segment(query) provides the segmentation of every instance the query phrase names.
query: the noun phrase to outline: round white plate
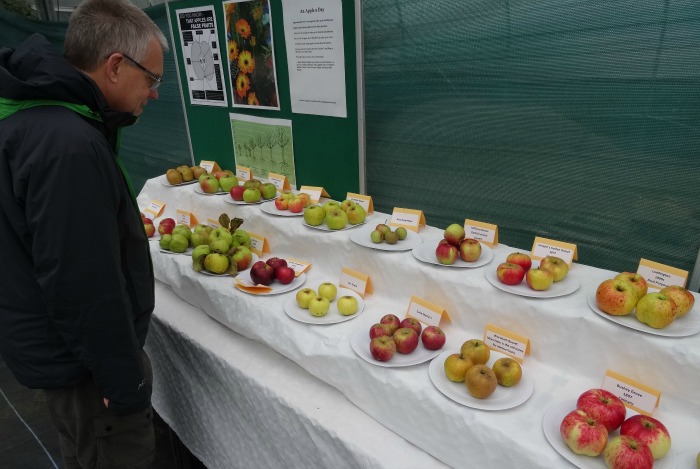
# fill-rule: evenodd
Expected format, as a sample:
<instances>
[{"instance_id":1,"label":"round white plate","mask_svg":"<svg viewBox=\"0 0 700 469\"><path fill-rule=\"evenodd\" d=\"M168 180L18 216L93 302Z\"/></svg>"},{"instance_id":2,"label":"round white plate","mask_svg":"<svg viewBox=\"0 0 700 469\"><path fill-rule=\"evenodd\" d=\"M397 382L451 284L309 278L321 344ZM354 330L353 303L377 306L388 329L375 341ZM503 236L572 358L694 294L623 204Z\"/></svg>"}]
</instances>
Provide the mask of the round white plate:
<instances>
[{"instance_id":1,"label":"round white plate","mask_svg":"<svg viewBox=\"0 0 700 469\"><path fill-rule=\"evenodd\" d=\"M193 249L190 245L186 250L186 251L181 253L177 253L172 251L159 248L160 253L175 255L189 255L191 256Z\"/></svg>"},{"instance_id":2,"label":"round white plate","mask_svg":"<svg viewBox=\"0 0 700 469\"><path fill-rule=\"evenodd\" d=\"M684 468L695 468L697 465L696 459L700 449L696 448L696 449L685 450L679 454L677 460L678 460L677 467Z\"/></svg>"},{"instance_id":3,"label":"round white plate","mask_svg":"<svg viewBox=\"0 0 700 469\"><path fill-rule=\"evenodd\" d=\"M308 227L314 229L322 231L331 232L338 232L347 230L359 227L365 225L366 221L359 224L353 225L349 223L343 228L338 230L331 230L324 222L320 225L316 226L309 225L304 220L303 224Z\"/></svg>"},{"instance_id":4,"label":"round white plate","mask_svg":"<svg viewBox=\"0 0 700 469\"><path fill-rule=\"evenodd\" d=\"M576 400L569 400L556 403L549 408L545 413L543 417L543 431L546 438L550 445L562 456L577 467L584 469L606 469L607 466L602 455L595 457L576 454L567 446L560 433L560 425L564 417L570 412L576 408ZM660 459L654 461L654 469L671 469L676 467L673 446L667 455ZM609 439L619 434L619 429L609 433ZM628 418L630 412L628 409Z\"/></svg>"},{"instance_id":5,"label":"round white plate","mask_svg":"<svg viewBox=\"0 0 700 469\"><path fill-rule=\"evenodd\" d=\"M503 291L522 296L536 298L551 298L569 295L579 289L580 285L580 281L570 272L564 279L559 282L555 282L548 290L540 291L536 291L529 288L524 279L519 285L508 285L504 284L498 279L495 267L486 270L485 277L493 286Z\"/></svg>"},{"instance_id":6,"label":"round white plate","mask_svg":"<svg viewBox=\"0 0 700 469\"><path fill-rule=\"evenodd\" d=\"M361 296L357 293L351 290L344 288L338 288L336 299L331 304L328 312L325 316L319 317L313 316L309 311L298 306L295 296L291 296L284 304L284 311L289 317L300 322L308 324L320 325L333 324L347 321L355 318L362 314L364 310L365 304ZM358 301L358 311L352 315L346 316L340 314L337 307L337 300L342 296L354 296Z\"/></svg>"},{"instance_id":7,"label":"round white plate","mask_svg":"<svg viewBox=\"0 0 700 469\"><path fill-rule=\"evenodd\" d=\"M229 192L222 191L220 190L217 192L213 194L204 192L199 184L197 184L194 189L195 192L202 195L211 196L215 195L218 196L225 195L229 195L229 199L231 197L230 196Z\"/></svg>"},{"instance_id":8,"label":"round white plate","mask_svg":"<svg viewBox=\"0 0 700 469\"><path fill-rule=\"evenodd\" d=\"M204 270L200 271L199 273L211 276L218 277L231 277L230 275L225 273L223 274L216 274L208 271L204 269ZM236 276L241 274L242 272L249 271L250 267L251 266L256 262L260 259L259 258L255 253L251 252L252 256L252 260L249 267L245 271L239 272Z\"/></svg>"},{"instance_id":9,"label":"round white plate","mask_svg":"<svg viewBox=\"0 0 700 469\"><path fill-rule=\"evenodd\" d=\"M523 375L520 382L511 388L498 385L494 393L484 399L477 399L470 395L464 383L451 382L446 376L444 369L444 360L454 351L444 351L431 361L429 368L429 376L435 387L444 395L454 401L465 406L482 410L501 410L513 408L527 401L534 391L534 381L524 366L522 366ZM491 367L496 360L507 355L492 350L489 361L487 365Z\"/></svg>"},{"instance_id":10,"label":"round white plate","mask_svg":"<svg viewBox=\"0 0 700 469\"><path fill-rule=\"evenodd\" d=\"M405 239L399 240L396 244L392 245L385 242L379 243L371 242L370 235L376 228L376 224L372 224L350 234L349 239L355 243L369 248L386 251L406 251L411 250L422 244L422 239L417 233L407 229L407 235Z\"/></svg>"},{"instance_id":11,"label":"round white plate","mask_svg":"<svg viewBox=\"0 0 700 469\"><path fill-rule=\"evenodd\" d=\"M250 203L250 202L241 201L237 201L231 198L230 194L229 192L228 197L224 198L224 201L231 204L238 205L255 205L262 204L268 201L270 199L262 199L262 197L259 201ZM272 200L274 204L274 199L272 199Z\"/></svg>"},{"instance_id":12,"label":"round white plate","mask_svg":"<svg viewBox=\"0 0 700 469\"><path fill-rule=\"evenodd\" d=\"M164 175L162 175L158 177L158 181L164 186L169 187L176 187L188 185L199 182L198 181L197 179L190 180L192 181L183 182L179 184L175 184L175 185L171 184L167 181L167 177Z\"/></svg>"},{"instance_id":13,"label":"round white plate","mask_svg":"<svg viewBox=\"0 0 700 469\"><path fill-rule=\"evenodd\" d=\"M294 217L303 216L303 212L291 212L288 210L279 210L275 205L275 200L265 201L260 207L262 211L271 215L281 216L286 217Z\"/></svg>"},{"instance_id":14,"label":"round white plate","mask_svg":"<svg viewBox=\"0 0 700 469\"><path fill-rule=\"evenodd\" d=\"M261 293L256 293L256 295L274 295L288 292L297 289L303 285L307 277L305 273L303 273L297 277L290 283L285 285L275 281L269 286L273 290ZM247 270L240 273L235 277L248 282L252 282L250 275L250 269Z\"/></svg>"},{"instance_id":15,"label":"round white plate","mask_svg":"<svg viewBox=\"0 0 700 469\"><path fill-rule=\"evenodd\" d=\"M668 326L662 329L655 329L637 320L634 309L629 315L621 316L610 315L602 311L598 306L595 298L596 294L594 290L588 297L588 305L595 313L604 318L613 322L632 329L655 335L667 337L685 337L694 335L700 332L700 316L695 310L695 306L685 315L676 319Z\"/></svg>"},{"instance_id":16,"label":"round white plate","mask_svg":"<svg viewBox=\"0 0 700 469\"><path fill-rule=\"evenodd\" d=\"M432 351L424 348L419 338L419 346L410 354L403 354L396 352L392 358L386 362L381 362L374 359L370 352L369 326L364 326L355 331L351 337L351 345L356 354L369 363L382 367L402 367L415 365L423 363L432 359L439 354L441 350Z\"/></svg>"},{"instance_id":17,"label":"round white plate","mask_svg":"<svg viewBox=\"0 0 700 469\"><path fill-rule=\"evenodd\" d=\"M444 267L459 268L474 268L483 266L489 263L494 257L493 252L490 247L482 243L481 242L482 250L480 258L473 262L468 262L464 261L458 256L454 264L450 265L447 265L439 263L435 255L435 251L439 242L440 241L430 242L427 241L413 248L412 253L414 257L420 261Z\"/></svg>"}]
</instances>

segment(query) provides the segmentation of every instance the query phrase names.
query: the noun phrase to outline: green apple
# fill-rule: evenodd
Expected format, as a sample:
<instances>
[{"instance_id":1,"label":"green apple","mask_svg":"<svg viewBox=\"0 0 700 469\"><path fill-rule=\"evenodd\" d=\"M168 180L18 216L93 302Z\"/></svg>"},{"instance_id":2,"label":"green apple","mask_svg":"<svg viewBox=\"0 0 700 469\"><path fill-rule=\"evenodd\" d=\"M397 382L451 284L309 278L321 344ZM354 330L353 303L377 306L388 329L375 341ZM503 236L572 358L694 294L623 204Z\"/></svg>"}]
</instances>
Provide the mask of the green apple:
<instances>
[{"instance_id":1,"label":"green apple","mask_svg":"<svg viewBox=\"0 0 700 469\"><path fill-rule=\"evenodd\" d=\"M214 176L208 173L204 172L205 173L199 174L201 175L197 178L199 182L201 182L205 179L209 177L213 177Z\"/></svg>"},{"instance_id":2,"label":"green apple","mask_svg":"<svg viewBox=\"0 0 700 469\"><path fill-rule=\"evenodd\" d=\"M296 300L299 307L303 309L309 309L309 303L311 299L317 296L316 292L310 288L303 288L297 292L296 296Z\"/></svg>"},{"instance_id":3,"label":"green apple","mask_svg":"<svg viewBox=\"0 0 700 469\"><path fill-rule=\"evenodd\" d=\"M209 233L213 230L213 227L209 225L205 224L199 224L195 226L193 230L193 234L196 233L204 232Z\"/></svg>"},{"instance_id":4,"label":"green apple","mask_svg":"<svg viewBox=\"0 0 700 469\"><path fill-rule=\"evenodd\" d=\"M229 192L233 187L238 186L238 178L234 175L227 175L220 178L219 183L221 190L225 192Z\"/></svg>"},{"instance_id":5,"label":"green apple","mask_svg":"<svg viewBox=\"0 0 700 469\"><path fill-rule=\"evenodd\" d=\"M375 229L380 231L384 234L391 231L391 227L385 224L378 224L375 228Z\"/></svg>"},{"instance_id":6,"label":"green apple","mask_svg":"<svg viewBox=\"0 0 700 469\"><path fill-rule=\"evenodd\" d=\"M328 299L329 301L333 301L336 297L337 293L337 289L336 285L330 282L324 282L319 285L318 290L318 296Z\"/></svg>"},{"instance_id":7,"label":"green apple","mask_svg":"<svg viewBox=\"0 0 700 469\"><path fill-rule=\"evenodd\" d=\"M357 312L359 305L357 300L354 296L346 295L340 297L337 302L337 307L340 314L344 316L349 316L354 314Z\"/></svg>"},{"instance_id":8,"label":"green apple","mask_svg":"<svg viewBox=\"0 0 700 469\"><path fill-rule=\"evenodd\" d=\"M199 261L200 257L210 254L210 249L208 245L202 245L198 246L194 248L191 255L193 262L195 262Z\"/></svg>"},{"instance_id":9,"label":"green apple","mask_svg":"<svg viewBox=\"0 0 700 469\"><path fill-rule=\"evenodd\" d=\"M325 216L326 225L332 230L338 230L342 229L346 227L348 223L348 215L342 209L338 208L334 208L326 211L326 218Z\"/></svg>"},{"instance_id":10,"label":"green apple","mask_svg":"<svg viewBox=\"0 0 700 469\"><path fill-rule=\"evenodd\" d=\"M188 225L182 224L177 224L173 229L172 234L179 234L186 237L189 243L190 239L191 241L192 232Z\"/></svg>"},{"instance_id":11,"label":"green apple","mask_svg":"<svg viewBox=\"0 0 700 469\"><path fill-rule=\"evenodd\" d=\"M357 204L353 201L349 199L346 199L341 202L341 208L342 210L347 212L349 208Z\"/></svg>"},{"instance_id":12,"label":"green apple","mask_svg":"<svg viewBox=\"0 0 700 469\"><path fill-rule=\"evenodd\" d=\"M228 229L223 227L218 227L213 229L209 235L210 242L219 239L225 240L229 247L232 243L232 235Z\"/></svg>"},{"instance_id":13,"label":"green apple","mask_svg":"<svg viewBox=\"0 0 700 469\"><path fill-rule=\"evenodd\" d=\"M404 240L407 236L408 233L406 228L404 227L397 227L395 230L399 240Z\"/></svg>"},{"instance_id":14,"label":"green apple","mask_svg":"<svg viewBox=\"0 0 700 469\"><path fill-rule=\"evenodd\" d=\"M636 305L636 316L639 321L655 329L661 329L666 327L672 323L675 318L677 306L673 300L668 296L659 292L654 293L648 293L641 298Z\"/></svg>"},{"instance_id":15,"label":"green apple","mask_svg":"<svg viewBox=\"0 0 700 469\"><path fill-rule=\"evenodd\" d=\"M310 299L308 306L308 308L311 314L316 317L321 317L327 314L330 307L330 302L328 299L318 296L317 296Z\"/></svg>"},{"instance_id":16,"label":"green apple","mask_svg":"<svg viewBox=\"0 0 700 469\"><path fill-rule=\"evenodd\" d=\"M327 214L330 210L334 209L338 209L342 210L341 205L340 203L334 200L328 200L323 204L323 208L326 212Z\"/></svg>"},{"instance_id":17,"label":"green apple","mask_svg":"<svg viewBox=\"0 0 700 469\"><path fill-rule=\"evenodd\" d=\"M197 233L192 233L190 243L194 247L201 245L209 245L209 233L205 231L201 231Z\"/></svg>"},{"instance_id":18,"label":"green apple","mask_svg":"<svg viewBox=\"0 0 700 469\"><path fill-rule=\"evenodd\" d=\"M275 185L269 182L267 183L262 184L260 191L261 191L262 198L267 199L267 200L275 198L277 195L277 189Z\"/></svg>"},{"instance_id":19,"label":"green apple","mask_svg":"<svg viewBox=\"0 0 700 469\"><path fill-rule=\"evenodd\" d=\"M251 247L251 239L248 233L244 230L239 228L235 230L232 234L232 246L240 246Z\"/></svg>"},{"instance_id":20,"label":"green apple","mask_svg":"<svg viewBox=\"0 0 700 469\"><path fill-rule=\"evenodd\" d=\"M169 247L170 251L177 253L184 253L189 246L189 241L184 235L174 233L170 236L172 236L171 242Z\"/></svg>"},{"instance_id":21,"label":"green apple","mask_svg":"<svg viewBox=\"0 0 700 469\"><path fill-rule=\"evenodd\" d=\"M172 239L172 235L170 234L166 234L161 236L159 243L159 247L162 249L166 250L170 250L170 246Z\"/></svg>"},{"instance_id":22,"label":"green apple","mask_svg":"<svg viewBox=\"0 0 700 469\"><path fill-rule=\"evenodd\" d=\"M349 223L353 225L361 224L365 221L366 217L366 212L362 206L357 204L351 206L345 211L347 215Z\"/></svg>"},{"instance_id":23,"label":"green apple","mask_svg":"<svg viewBox=\"0 0 700 469\"><path fill-rule=\"evenodd\" d=\"M203 192L212 194L218 192L220 188L219 181L213 175L207 175L198 181Z\"/></svg>"},{"instance_id":24,"label":"green apple","mask_svg":"<svg viewBox=\"0 0 700 469\"><path fill-rule=\"evenodd\" d=\"M256 179L253 179L245 181L243 185L245 189L254 189L261 190L262 186L263 185L261 181Z\"/></svg>"},{"instance_id":25,"label":"green apple","mask_svg":"<svg viewBox=\"0 0 700 469\"><path fill-rule=\"evenodd\" d=\"M260 201L262 196L260 190L254 188L250 188L245 190L243 193L243 201L247 203L254 203Z\"/></svg>"},{"instance_id":26,"label":"green apple","mask_svg":"<svg viewBox=\"0 0 700 469\"><path fill-rule=\"evenodd\" d=\"M313 226L318 226L322 224L325 218L326 213L322 206L318 205L312 205L305 208L303 212L303 216L304 220L308 225Z\"/></svg>"},{"instance_id":27,"label":"green apple","mask_svg":"<svg viewBox=\"0 0 700 469\"><path fill-rule=\"evenodd\" d=\"M204 257L204 265L205 269L213 273L218 274L223 274L228 270L229 266L229 260L227 256L220 253L212 252Z\"/></svg>"},{"instance_id":28,"label":"green apple","mask_svg":"<svg viewBox=\"0 0 700 469\"><path fill-rule=\"evenodd\" d=\"M382 243L384 239L384 233L378 229L374 229L370 234L370 238L372 242L378 244L378 243Z\"/></svg>"}]
</instances>

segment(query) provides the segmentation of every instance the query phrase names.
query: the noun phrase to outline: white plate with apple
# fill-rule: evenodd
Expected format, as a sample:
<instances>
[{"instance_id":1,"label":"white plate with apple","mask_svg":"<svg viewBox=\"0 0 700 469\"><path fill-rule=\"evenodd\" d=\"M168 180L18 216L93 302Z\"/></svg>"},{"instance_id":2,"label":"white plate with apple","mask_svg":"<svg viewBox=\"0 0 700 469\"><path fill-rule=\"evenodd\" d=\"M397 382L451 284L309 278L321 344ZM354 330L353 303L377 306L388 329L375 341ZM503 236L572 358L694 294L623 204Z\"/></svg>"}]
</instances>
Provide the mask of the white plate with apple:
<instances>
[{"instance_id":1,"label":"white plate with apple","mask_svg":"<svg viewBox=\"0 0 700 469\"><path fill-rule=\"evenodd\" d=\"M606 469L607 466L602 455L595 457L576 454L569 448L560 433L560 426L562 421L567 414L576 408L576 400L567 400L555 404L546 411L543 417L543 431L546 438L550 445L563 457L577 467L584 469ZM676 467L673 447L664 457L654 461L653 469L671 469ZM609 439L615 436L619 435L619 429L609 433ZM627 419L637 413L628 409Z\"/></svg>"},{"instance_id":2,"label":"white plate with apple","mask_svg":"<svg viewBox=\"0 0 700 469\"><path fill-rule=\"evenodd\" d=\"M435 252L439 240L432 241L425 241L412 249L412 253L415 258L423 262L445 267L458 268L475 268L483 266L489 263L494 257L493 252L490 247L482 243L481 244L481 253L479 257L476 261L470 262L464 261L458 256L454 263L449 265L442 264L437 260Z\"/></svg>"},{"instance_id":3,"label":"white plate with apple","mask_svg":"<svg viewBox=\"0 0 700 469\"><path fill-rule=\"evenodd\" d=\"M370 347L369 326L363 326L354 332L351 337L351 345L356 354L361 358L367 362L377 366L390 368L411 366L424 363L432 359L439 354L442 350L429 350L425 348L421 342L420 333L418 336L418 346L411 354L403 354L396 352L389 361L383 362L374 359L370 352Z\"/></svg>"},{"instance_id":4,"label":"white plate with apple","mask_svg":"<svg viewBox=\"0 0 700 469\"><path fill-rule=\"evenodd\" d=\"M247 292L244 290L240 290L247 293L259 295L275 295L284 293L295 290L303 285L307 277L305 272L294 278L290 284L282 284L277 281L273 281L269 286L272 290L256 293ZM254 284L250 275L250 269L247 269L236 276L235 278L243 281L249 284ZM251 265L255 263L254 261Z\"/></svg>"},{"instance_id":5,"label":"white plate with apple","mask_svg":"<svg viewBox=\"0 0 700 469\"><path fill-rule=\"evenodd\" d=\"M210 193L204 192L199 184L195 186L194 191L199 194L208 196L217 195L230 195L229 192L223 191L220 189L215 193Z\"/></svg>"},{"instance_id":6,"label":"white plate with apple","mask_svg":"<svg viewBox=\"0 0 700 469\"><path fill-rule=\"evenodd\" d=\"M240 201L234 200L230 195L223 200L226 202L235 205L254 205L263 204L269 201L267 200L269 199L261 199L255 202L247 202L242 200ZM272 201L274 204L274 199Z\"/></svg>"},{"instance_id":7,"label":"white plate with apple","mask_svg":"<svg viewBox=\"0 0 700 469\"><path fill-rule=\"evenodd\" d=\"M303 323L317 325L324 325L340 323L353 319L361 315L364 310L365 304L361 296L357 293L349 289L343 288L338 288L336 298L330 303L330 307L327 314L321 317L313 316L308 309L301 308L298 304L295 296L290 297L284 304L284 311L290 318ZM348 315L341 314L339 308L339 303L344 296L354 297L357 302L357 310L354 314Z\"/></svg>"},{"instance_id":8,"label":"white plate with apple","mask_svg":"<svg viewBox=\"0 0 700 469\"><path fill-rule=\"evenodd\" d=\"M343 228L334 230L328 227L325 221L321 224L316 226L310 225L304 221L303 224L308 227L314 229L322 231L331 232L336 232L343 231L363 226L366 222L359 223L354 225L349 223L345 226Z\"/></svg>"},{"instance_id":9,"label":"white plate with apple","mask_svg":"<svg viewBox=\"0 0 700 469\"><path fill-rule=\"evenodd\" d=\"M577 291L580 287L580 281L571 272L576 266L572 266L571 270L561 281L552 283L551 287L545 290L540 291L534 290L527 285L524 278L521 283L514 285L503 284L498 278L496 268L487 269L485 275L486 279L495 287L503 291L522 296L536 298L554 298L568 295ZM533 261L532 267L535 268L539 265L537 261Z\"/></svg>"},{"instance_id":10,"label":"white plate with apple","mask_svg":"<svg viewBox=\"0 0 700 469\"><path fill-rule=\"evenodd\" d=\"M160 184L167 187L176 187L188 185L199 182L197 181L199 180L195 179L194 179L177 184L171 184L167 179L166 175L162 175L157 178Z\"/></svg>"},{"instance_id":11,"label":"white plate with apple","mask_svg":"<svg viewBox=\"0 0 700 469\"><path fill-rule=\"evenodd\" d=\"M275 204L275 199L267 201L264 201L260 207L261 210L266 213L272 215L286 217L294 217L303 216L303 212L292 212L288 210L281 210L277 208Z\"/></svg>"},{"instance_id":12,"label":"white plate with apple","mask_svg":"<svg viewBox=\"0 0 700 469\"><path fill-rule=\"evenodd\" d=\"M663 329L655 329L637 320L634 309L629 315L621 316L610 315L604 312L597 306L596 297L596 292L594 291L588 296L588 305L598 315L613 322L629 328L650 334L667 337L685 337L694 335L700 332L700 316L697 312L695 306L683 316L678 318L674 319L672 323Z\"/></svg>"},{"instance_id":13,"label":"white plate with apple","mask_svg":"<svg viewBox=\"0 0 700 469\"><path fill-rule=\"evenodd\" d=\"M456 402L465 406L482 410L503 410L515 407L527 401L533 393L534 387L534 382L525 367L521 365L522 369L522 377L519 383L511 387L497 386L496 390L488 398L480 399L470 396L465 384L451 381L445 375L444 365L445 359L454 351L443 351L432 360L429 366L429 375L433 384L443 395ZM492 350L487 365L491 368L496 360L508 356L499 352Z\"/></svg>"},{"instance_id":14,"label":"white plate with apple","mask_svg":"<svg viewBox=\"0 0 700 469\"><path fill-rule=\"evenodd\" d=\"M416 233L411 230L407 230L405 239L397 241L395 244L389 244L383 241L379 243L375 243L371 240L370 235L376 228L376 224L372 224L354 232L349 235L349 239L355 243L364 247L378 250L398 252L401 251L409 251L422 244L422 238Z\"/></svg>"}]
</instances>

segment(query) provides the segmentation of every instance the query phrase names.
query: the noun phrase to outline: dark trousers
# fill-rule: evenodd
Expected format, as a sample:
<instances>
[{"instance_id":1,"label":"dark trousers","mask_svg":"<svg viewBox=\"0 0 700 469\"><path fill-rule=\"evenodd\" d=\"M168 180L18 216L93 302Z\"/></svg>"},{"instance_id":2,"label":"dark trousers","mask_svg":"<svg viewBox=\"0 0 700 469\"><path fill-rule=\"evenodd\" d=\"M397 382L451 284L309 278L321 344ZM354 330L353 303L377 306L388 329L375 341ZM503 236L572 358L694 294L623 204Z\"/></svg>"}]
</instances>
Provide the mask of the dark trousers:
<instances>
[{"instance_id":1,"label":"dark trousers","mask_svg":"<svg viewBox=\"0 0 700 469\"><path fill-rule=\"evenodd\" d=\"M60 443L64 469L147 469L151 467L155 453L155 438L153 424L153 412L151 408L126 416L116 416L109 413L93 380L88 379L78 384L67 388L46 390L47 401L52 419L59 432ZM150 360L143 352L144 367L149 386L152 382Z\"/></svg>"}]
</instances>

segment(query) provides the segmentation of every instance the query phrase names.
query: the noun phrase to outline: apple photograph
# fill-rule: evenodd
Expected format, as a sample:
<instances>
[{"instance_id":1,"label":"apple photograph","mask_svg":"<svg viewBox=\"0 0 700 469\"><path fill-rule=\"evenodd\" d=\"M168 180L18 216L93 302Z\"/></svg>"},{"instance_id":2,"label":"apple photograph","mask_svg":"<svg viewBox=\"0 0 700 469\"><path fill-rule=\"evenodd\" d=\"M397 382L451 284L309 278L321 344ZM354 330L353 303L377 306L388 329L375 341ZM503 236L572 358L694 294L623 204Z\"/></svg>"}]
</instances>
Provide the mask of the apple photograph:
<instances>
[{"instance_id":1,"label":"apple photograph","mask_svg":"<svg viewBox=\"0 0 700 469\"><path fill-rule=\"evenodd\" d=\"M272 34L272 21L269 0L234 0L223 3L229 68L233 100L233 107L272 109L279 110L279 104Z\"/></svg>"}]
</instances>

